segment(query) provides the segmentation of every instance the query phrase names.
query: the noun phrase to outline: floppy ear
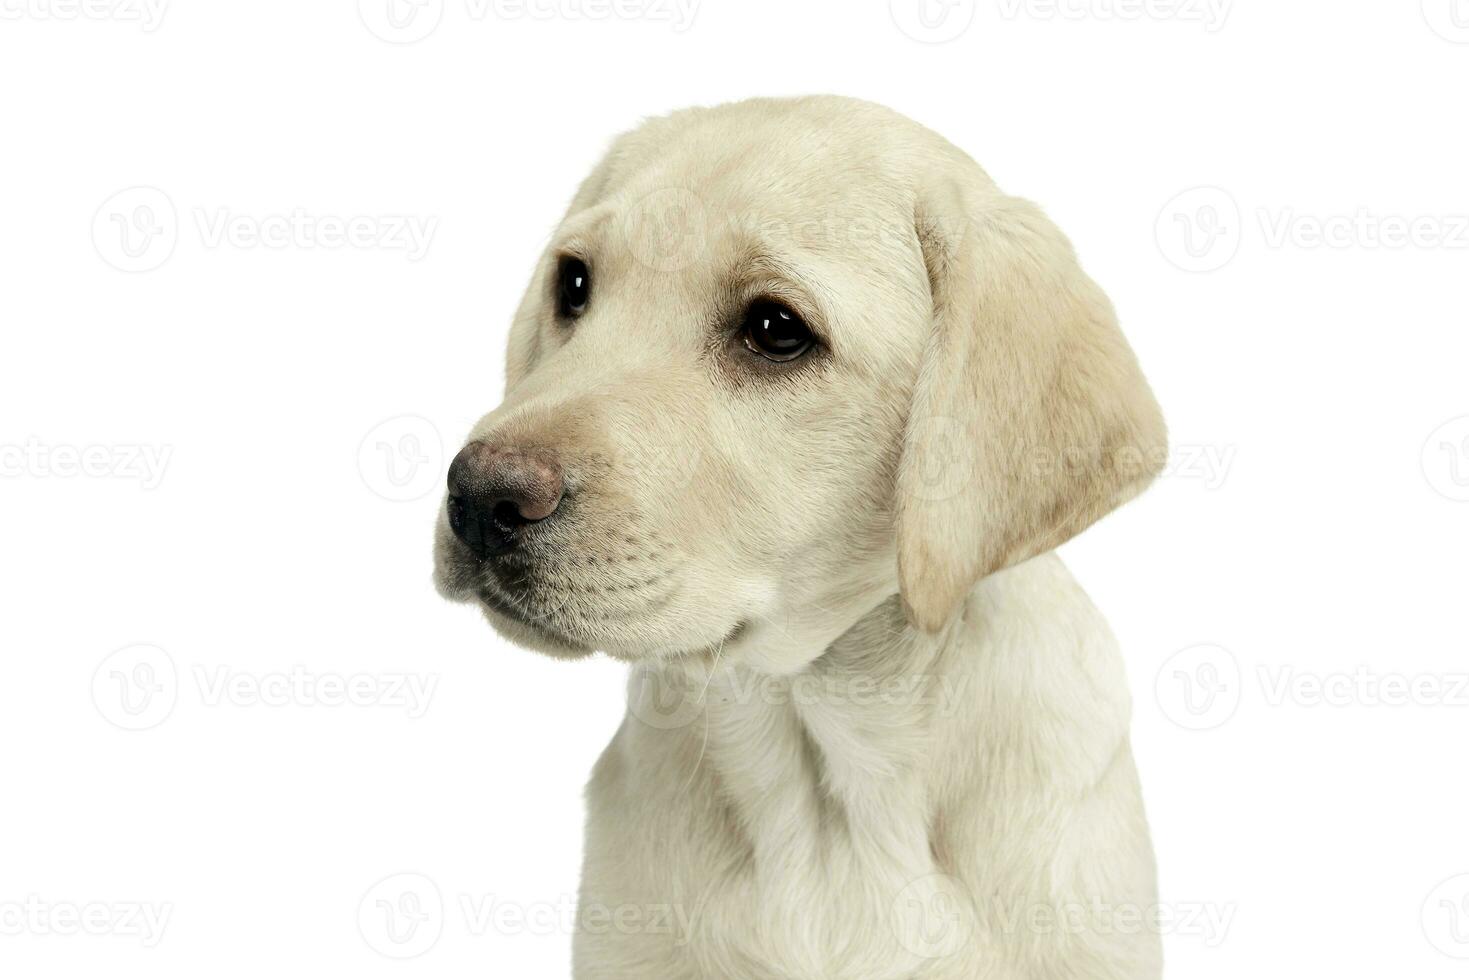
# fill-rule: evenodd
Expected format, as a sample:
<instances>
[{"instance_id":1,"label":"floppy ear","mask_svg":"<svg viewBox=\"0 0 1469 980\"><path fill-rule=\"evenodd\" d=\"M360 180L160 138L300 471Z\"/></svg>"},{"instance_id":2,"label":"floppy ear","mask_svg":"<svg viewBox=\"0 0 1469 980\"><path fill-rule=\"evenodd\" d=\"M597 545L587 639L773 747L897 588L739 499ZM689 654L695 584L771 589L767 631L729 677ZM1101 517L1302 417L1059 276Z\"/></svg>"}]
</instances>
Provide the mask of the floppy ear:
<instances>
[{"instance_id":1,"label":"floppy ear","mask_svg":"<svg viewBox=\"0 0 1469 980\"><path fill-rule=\"evenodd\" d=\"M935 631L950 619L975 581L986 575L1055 548L1145 488L1166 462L1166 434L1161 412L1118 325L1108 299L1081 270L1069 242L1034 205L990 190L971 190L950 182L925 195L918 204L917 229L933 295L933 330L922 362L907 425L896 500L900 586L910 622Z\"/></svg>"}]
</instances>

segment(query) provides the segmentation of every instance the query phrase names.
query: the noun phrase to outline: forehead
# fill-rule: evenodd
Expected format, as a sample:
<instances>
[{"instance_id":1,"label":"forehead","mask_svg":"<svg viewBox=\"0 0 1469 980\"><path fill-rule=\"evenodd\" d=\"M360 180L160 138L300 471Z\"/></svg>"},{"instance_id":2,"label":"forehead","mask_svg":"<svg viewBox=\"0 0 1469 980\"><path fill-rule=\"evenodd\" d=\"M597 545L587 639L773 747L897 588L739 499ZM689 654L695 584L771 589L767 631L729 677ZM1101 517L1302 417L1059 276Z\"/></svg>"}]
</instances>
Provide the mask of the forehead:
<instances>
[{"instance_id":1,"label":"forehead","mask_svg":"<svg viewBox=\"0 0 1469 980\"><path fill-rule=\"evenodd\" d=\"M848 293L923 273L913 225L912 195L903 166L909 161L897 152L885 128L871 120L831 119L831 113L798 103L745 103L657 119L619 140L582 192L558 235L557 248L593 252L606 271L681 273L682 285L693 288L731 277L786 276L806 286L845 277Z\"/></svg>"}]
</instances>

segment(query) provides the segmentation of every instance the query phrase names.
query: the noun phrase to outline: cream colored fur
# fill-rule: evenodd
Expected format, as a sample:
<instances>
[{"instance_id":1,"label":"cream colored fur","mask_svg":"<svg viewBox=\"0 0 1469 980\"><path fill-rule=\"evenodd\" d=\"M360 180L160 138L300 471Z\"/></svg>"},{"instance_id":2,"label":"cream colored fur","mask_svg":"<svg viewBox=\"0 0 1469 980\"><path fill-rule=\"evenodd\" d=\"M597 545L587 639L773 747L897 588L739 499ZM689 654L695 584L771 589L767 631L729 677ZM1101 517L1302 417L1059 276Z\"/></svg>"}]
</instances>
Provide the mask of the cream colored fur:
<instances>
[{"instance_id":1,"label":"cream colored fur","mask_svg":"<svg viewBox=\"0 0 1469 980\"><path fill-rule=\"evenodd\" d=\"M1002 194L972 160L931 132L877 105L830 97L749 102L673 114L622 137L583 185L541 261L511 331L506 399L470 437L556 453L567 471L567 498L508 568L475 562L439 521L436 577L446 596L481 601L495 626L516 641L564 657L601 650L631 663L628 716L592 776L574 975L582 980L718 978L1136 980L1160 975L1159 936L1144 924L1155 900L1152 856L1128 740L1129 701L1112 635L1052 550L1143 488L1163 464L1164 424L1103 294L1081 271L1068 243L1034 206ZM736 337L741 310L759 296L779 297L817 330L821 347L792 364L761 363ZM554 269L566 253L588 262L593 286L587 314L570 325L553 316Z\"/></svg>"}]
</instances>

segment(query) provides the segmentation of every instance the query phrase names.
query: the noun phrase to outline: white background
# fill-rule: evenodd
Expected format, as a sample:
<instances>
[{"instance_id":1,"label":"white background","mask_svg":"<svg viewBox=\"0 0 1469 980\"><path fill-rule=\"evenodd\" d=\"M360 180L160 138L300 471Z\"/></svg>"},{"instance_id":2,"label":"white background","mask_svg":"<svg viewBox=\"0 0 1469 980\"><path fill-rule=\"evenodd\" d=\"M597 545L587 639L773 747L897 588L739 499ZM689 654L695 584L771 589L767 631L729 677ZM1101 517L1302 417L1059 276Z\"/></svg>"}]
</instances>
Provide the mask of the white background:
<instances>
[{"instance_id":1,"label":"white background","mask_svg":"<svg viewBox=\"0 0 1469 980\"><path fill-rule=\"evenodd\" d=\"M395 33L380 2L178 2L149 10L111 1L0 0L0 326L0 590L4 631L0 707L0 973L8 977L565 976L586 772L622 717L621 668L607 661L560 664L508 647L470 608L445 605L430 588L430 533L446 458L500 394L504 329L536 255L575 186L613 135L652 113L757 94L841 92L892 104L968 149L1006 189L1044 203L1111 296L1168 415L1178 453L1156 488L1063 550L1123 640L1136 702L1134 733L1168 910L1229 920L1225 930L1183 922L1166 937L1171 977L1463 977L1469 957L1469 876L1469 709L1465 549L1469 544L1469 334L1466 329L1469 7L1465 0L1318 3L1088 0L935 3L926 29L914 3L703 0L682 23L672 7L643 1L641 17L580 15L566 0L530 0L540 15L434 0ZM329 247L296 231L260 244L292 215L321 231L357 217L356 243ZM420 931L386 936L381 905L422 896ZM403 217L432 232L412 250L392 230ZM160 935L130 918L140 908L167 919ZM350 704L322 703L345 683L364 685Z\"/></svg>"}]
</instances>

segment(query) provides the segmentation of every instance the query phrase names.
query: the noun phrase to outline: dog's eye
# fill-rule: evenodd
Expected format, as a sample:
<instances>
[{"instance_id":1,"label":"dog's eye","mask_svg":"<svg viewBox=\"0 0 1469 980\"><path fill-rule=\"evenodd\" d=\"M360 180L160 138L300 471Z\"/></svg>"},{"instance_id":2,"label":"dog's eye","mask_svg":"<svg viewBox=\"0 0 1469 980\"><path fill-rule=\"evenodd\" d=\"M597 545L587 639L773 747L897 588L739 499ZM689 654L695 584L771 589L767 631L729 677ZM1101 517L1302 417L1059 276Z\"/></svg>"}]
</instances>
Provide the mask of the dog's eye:
<instances>
[{"instance_id":1,"label":"dog's eye","mask_svg":"<svg viewBox=\"0 0 1469 980\"><path fill-rule=\"evenodd\" d=\"M557 303L559 316L574 317L581 315L587 307L590 296L590 272L587 266L582 260L571 257L561 259L558 269Z\"/></svg>"},{"instance_id":2,"label":"dog's eye","mask_svg":"<svg viewBox=\"0 0 1469 980\"><path fill-rule=\"evenodd\" d=\"M799 316L780 303L769 300L760 300L751 305L745 315L743 330L745 344L752 351L774 361L790 361L807 352L814 345L814 337Z\"/></svg>"}]
</instances>

